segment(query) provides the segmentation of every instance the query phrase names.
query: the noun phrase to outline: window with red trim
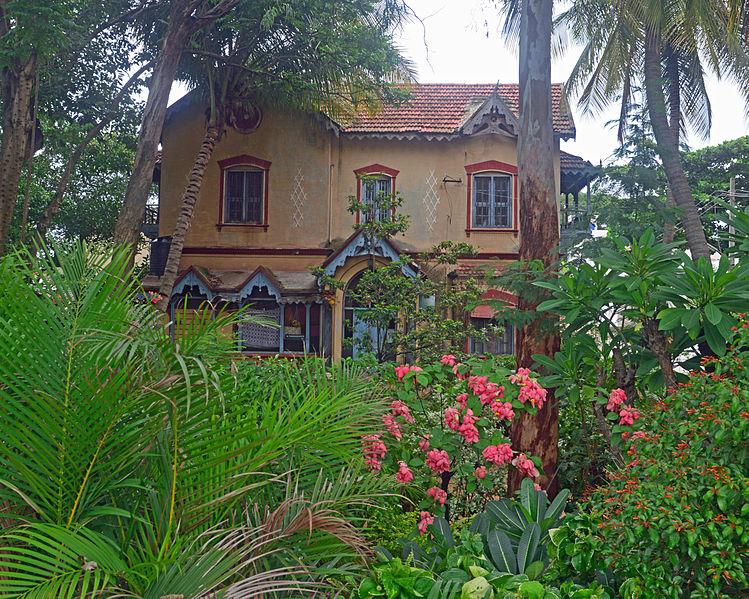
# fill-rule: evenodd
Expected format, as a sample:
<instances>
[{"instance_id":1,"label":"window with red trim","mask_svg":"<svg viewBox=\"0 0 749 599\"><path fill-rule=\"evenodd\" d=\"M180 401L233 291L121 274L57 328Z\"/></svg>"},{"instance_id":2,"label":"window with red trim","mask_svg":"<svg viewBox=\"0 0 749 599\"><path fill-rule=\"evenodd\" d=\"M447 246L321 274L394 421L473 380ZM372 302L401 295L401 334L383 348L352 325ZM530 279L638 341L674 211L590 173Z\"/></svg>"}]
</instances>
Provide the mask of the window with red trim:
<instances>
[{"instance_id":1,"label":"window with red trim","mask_svg":"<svg viewBox=\"0 0 749 599\"><path fill-rule=\"evenodd\" d=\"M477 230L517 230L517 167L496 161L487 161L464 167L468 176L467 219L466 231Z\"/></svg>"},{"instance_id":2,"label":"window with red trim","mask_svg":"<svg viewBox=\"0 0 749 599\"><path fill-rule=\"evenodd\" d=\"M366 204L374 204L377 199L391 196L395 194L395 187L396 177L400 171L378 164L374 164L354 170L357 180L357 201ZM381 208L373 213L376 221L385 220L392 217L392 213L385 208ZM363 216L358 212L356 216L358 224Z\"/></svg>"},{"instance_id":3,"label":"window with red trim","mask_svg":"<svg viewBox=\"0 0 749 599\"><path fill-rule=\"evenodd\" d=\"M268 176L271 162L248 155L243 155L223 160L218 163L221 169L219 213L219 227L224 226L261 226L267 229L268 223Z\"/></svg>"}]
</instances>

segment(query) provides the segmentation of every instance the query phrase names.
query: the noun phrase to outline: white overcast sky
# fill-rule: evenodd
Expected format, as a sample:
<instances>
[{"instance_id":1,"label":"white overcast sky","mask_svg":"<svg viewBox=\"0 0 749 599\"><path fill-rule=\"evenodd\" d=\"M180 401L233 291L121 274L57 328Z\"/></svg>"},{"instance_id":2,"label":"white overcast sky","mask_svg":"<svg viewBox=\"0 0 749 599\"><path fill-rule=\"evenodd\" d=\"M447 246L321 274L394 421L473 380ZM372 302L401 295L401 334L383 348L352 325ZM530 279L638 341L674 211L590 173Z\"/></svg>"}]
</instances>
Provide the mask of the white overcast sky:
<instances>
[{"instance_id":1,"label":"white overcast sky","mask_svg":"<svg viewBox=\"0 0 749 599\"><path fill-rule=\"evenodd\" d=\"M506 47L499 29L499 18L488 0L409 0L409 4L424 24L414 21L405 27L400 44L406 55L416 64L419 83L509 83L518 81L518 55ZM703 140L691 135L687 141L692 148L698 148L749 134L749 124L745 117L745 105L735 86L729 81L718 81L711 77L708 82L708 90L712 105L713 122L710 140ZM605 162L617 145L615 127L606 128L606 123L619 115L615 106L604 114L594 115L583 114L573 101L571 106L577 130L577 139L561 143L564 150L584 157L597 165L600 159ZM565 82L577 58L576 49L571 48L564 57L552 64L552 82Z\"/></svg>"},{"instance_id":2,"label":"white overcast sky","mask_svg":"<svg viewBox=\"0 0 749 599\"><path fill-rule=\"evenodd\" d=\"M398 45L416 66L418 83L512 83L518 81L518 61L516 52L507 48L499 30L500 19L490 0L408 0L409 5L422 21L414 20L403 28ZM715 144L749 134L749 123L746 118L745 104L734 84L709 77L707 86L712 105L713 124L710 138L706 140L691 135L686 142L694 149ZM579 155L598 165L600 160L605 163L617 145L615 125L605 125L618 117L617 107L613 106L600 115L582 114L573 99L571 106L577 130L576 140L562 141L562 148L571 153ZM552 63L552 82L565 82L577 58L576 48L571 47L565 56ZM174 84L169 101L175 101L186 92L185 86ZM557 0L555 6L564 6L563 0Z\"/></svg>"}]
</instances>

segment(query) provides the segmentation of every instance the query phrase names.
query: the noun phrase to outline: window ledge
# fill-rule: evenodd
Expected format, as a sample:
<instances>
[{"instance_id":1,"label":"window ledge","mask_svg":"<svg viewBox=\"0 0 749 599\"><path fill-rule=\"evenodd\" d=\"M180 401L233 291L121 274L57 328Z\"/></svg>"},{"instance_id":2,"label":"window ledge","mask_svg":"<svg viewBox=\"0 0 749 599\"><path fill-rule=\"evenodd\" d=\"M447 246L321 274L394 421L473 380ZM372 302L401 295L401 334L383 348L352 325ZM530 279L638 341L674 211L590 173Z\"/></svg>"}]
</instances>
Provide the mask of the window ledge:
<instances>
[{"instance_id":1,"label":"window ledge","mask_svg":"<svg viewBox=\"0 0 749 599\"><path fill-rule=\"evenodd\" d=\"M519 230L516 228L493 228L485 227L478 228L474 227L472 228L466 228L465 231L467 237L470 237L471 233L476 232L491 232L495 233L499 232L504 233L512 233L514 237L517 237Z\"/></svg>"},{"instance_id":2,"label":"window ledge","mask_svg":"<svg viewBox=\"0 0 749 599\"><path fill-rule=\"evenodd\" d=\"M269 225L261 223L217 223L216 227L219 232L225 227L234 228L252 228L256 229L261 228L267 232Z\"/></svg>"}]
</instances>

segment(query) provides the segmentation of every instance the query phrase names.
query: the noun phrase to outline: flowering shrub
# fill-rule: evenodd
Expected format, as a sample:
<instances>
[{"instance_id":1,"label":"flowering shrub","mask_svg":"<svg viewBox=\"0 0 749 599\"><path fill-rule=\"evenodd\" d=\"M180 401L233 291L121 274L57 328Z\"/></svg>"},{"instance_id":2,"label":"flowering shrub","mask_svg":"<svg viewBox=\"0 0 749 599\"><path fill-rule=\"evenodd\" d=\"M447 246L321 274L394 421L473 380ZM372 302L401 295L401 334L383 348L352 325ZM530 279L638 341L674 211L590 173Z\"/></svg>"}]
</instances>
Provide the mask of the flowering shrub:
<instances>
[{"instance_id":1,"label":"flowering shrub","mask_svg":"<svg viewBox=\"0 0 749 599\"><path fill-rule=\"evenodd\" d=\"M419 528L423 533L435 515L447 515L450 496L457 487L470 494L480 488L491 491L502 484L508 467L517 468L529 478L539 477L541 464L538 458L514 452L509 441L509 425L517 413L523 411L535 414L546 403L546 390L541 387L528 369L519 369L515 374L490 360L473 359L461 364L453 355L446 355L433 364L397 366L389 383L393 397L389 410L382 418L383 432L361 438L367 467L392 477L400 484L413 483L423 490Z\"/></svg>"},{"instance_id":2,"label":"flowering shrub","mask_svg":"<svg viewBox=\"0 0 749 599\"><path fill-rule=\"evenodd\" d=\"M739 348L720 361L711 360L714 371L695 373L672 394L656 404L638 422L642 430L624 430L621 435L629 463L620 471L611 475L607 484L589 494L580 514L566 518L564 527L551 536L560 556L550 572L552 576L591 580L597 571L611 568L616 580L610 585L626 597L739 597L749 585L747 570L749 559L749 375L748 322L741 324L735 346Z\"/></svg>"}]
</instances>

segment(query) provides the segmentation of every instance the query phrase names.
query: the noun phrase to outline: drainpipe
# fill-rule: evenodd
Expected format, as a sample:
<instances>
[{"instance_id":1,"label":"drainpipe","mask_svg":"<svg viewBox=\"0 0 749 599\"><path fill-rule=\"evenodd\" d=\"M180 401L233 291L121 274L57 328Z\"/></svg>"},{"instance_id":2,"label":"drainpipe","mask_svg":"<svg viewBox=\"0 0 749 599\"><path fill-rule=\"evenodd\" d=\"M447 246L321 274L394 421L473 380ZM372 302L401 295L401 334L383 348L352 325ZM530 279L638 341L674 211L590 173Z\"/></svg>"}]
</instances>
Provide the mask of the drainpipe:
<instances>
[{"instance_id":1,"label":"drainpipe","mask_svg":"<svg viewBox=\"0 0 749 599\"><path fill-rule=\"evenodd\" d=\"M333 182L333 171L334 165L332 161L332 141L334 133L332 131L329 133L328 156L329 171L328 186L328 197L327 214L328 226L327 241L329 245L332 240L332 200L333 192L332 188Z\"/></svg>"}]
</instances>

